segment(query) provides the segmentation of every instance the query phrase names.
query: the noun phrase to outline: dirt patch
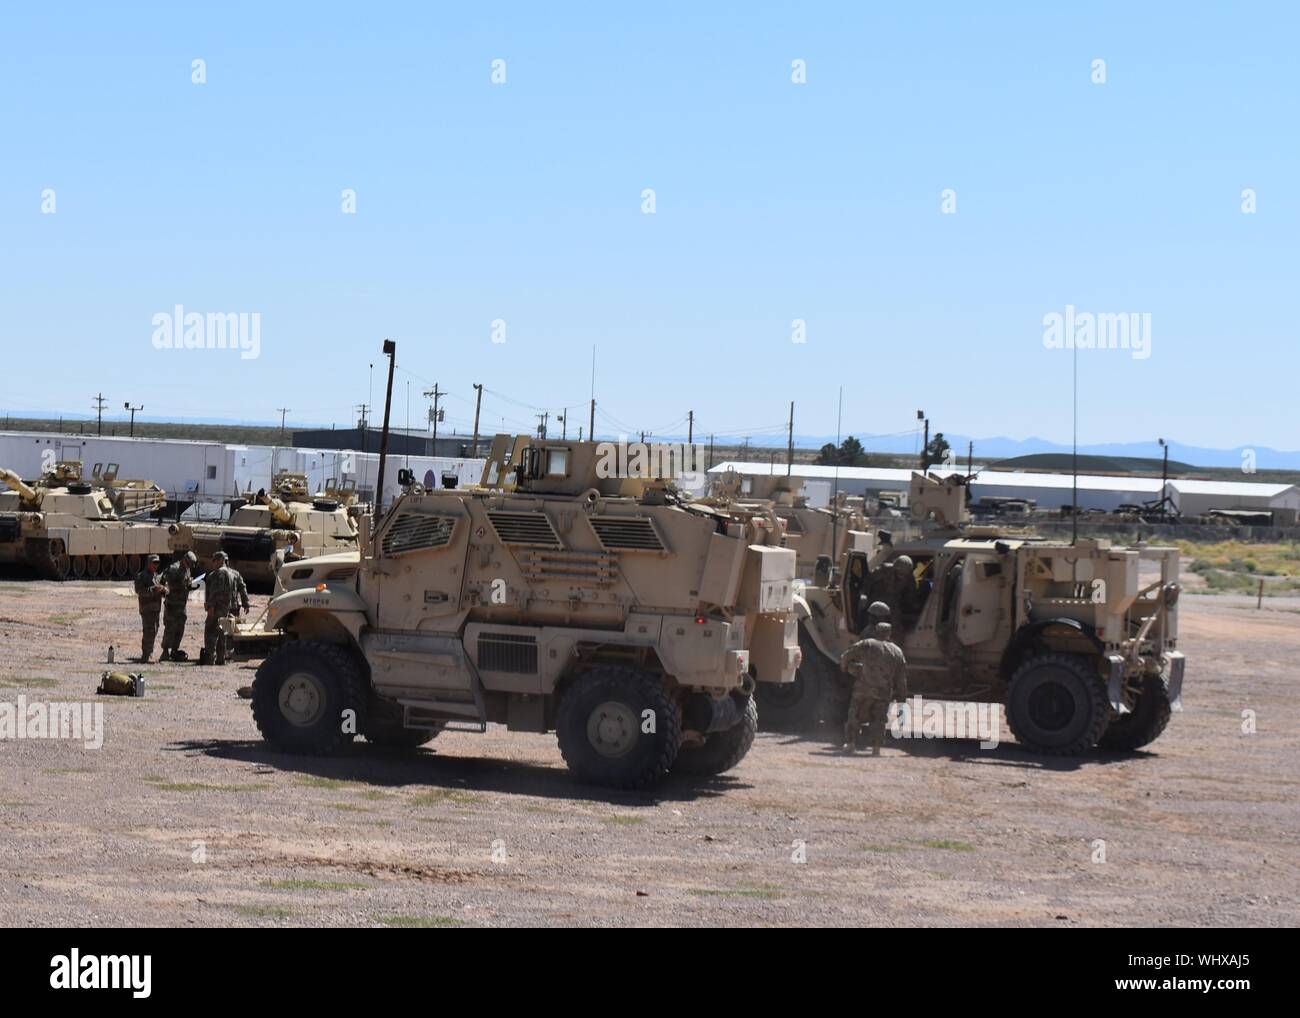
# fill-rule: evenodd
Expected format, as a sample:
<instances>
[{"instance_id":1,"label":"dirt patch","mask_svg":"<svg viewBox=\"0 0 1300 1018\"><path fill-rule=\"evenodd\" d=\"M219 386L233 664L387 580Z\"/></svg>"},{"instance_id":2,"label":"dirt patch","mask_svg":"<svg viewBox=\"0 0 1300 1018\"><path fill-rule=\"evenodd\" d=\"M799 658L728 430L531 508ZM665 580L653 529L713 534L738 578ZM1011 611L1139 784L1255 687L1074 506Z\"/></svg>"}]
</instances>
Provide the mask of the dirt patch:
<instances>
[{"instance_id":1,"label":"dirt patch","mask_svg":"<svg viewBox=\"0 0 1300 1018\"><path fill-rule=\"evenodd\" d=\"M1184 598L1180 646L1188 656L1185 709L1149 752L1061 760L1025 755L1009 742L987 752L968 742L889 743L880 759L842 757L820 739L764 734L735 773L702 783L674 779L650 795L617 794L574 785L550 736L511 734L494 725L486 735L447 733L416 754L386 753L359 746L341 759L298 758L272 753L260 740L237 687L252 681L253 665L150 664L144 701L94 697L110 642L119 661L138 647L138 615L122 584L28 582L0 585L0 700L94 702L104 706L105 739L98 751L68 740L0 742L0 923L7 925L687 925L884 924L911 925L1296 925L1300 892L1300 727L1295 698L1300 639L1300 601L1273 597L1257 612L1252 599L1208 595ZM196 658L200 618L192 614L187 647Z\"/></svg>"}]
</instances>

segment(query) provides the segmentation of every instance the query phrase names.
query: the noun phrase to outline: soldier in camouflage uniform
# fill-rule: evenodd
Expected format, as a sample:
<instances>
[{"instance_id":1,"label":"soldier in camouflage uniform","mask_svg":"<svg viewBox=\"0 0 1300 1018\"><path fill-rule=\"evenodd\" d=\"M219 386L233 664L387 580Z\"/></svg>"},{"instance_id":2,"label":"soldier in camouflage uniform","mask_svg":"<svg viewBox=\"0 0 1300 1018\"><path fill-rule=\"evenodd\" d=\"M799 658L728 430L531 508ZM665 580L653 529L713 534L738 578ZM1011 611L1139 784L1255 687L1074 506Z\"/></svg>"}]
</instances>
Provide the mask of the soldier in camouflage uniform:
<instances>
[{"instance_id":1,"label":"soldier in camouflage uniform","mask_svg":"<svg viewBox=\"0 0 1300 1018\"><path fill-rule=\"evenodd\" d=\"M146 567L137 574L134 581L134 590L138 598L138 604L142 622L141 663L150 663L158 630L165 588L162 584L158 571L160 560L159 555L151 554L148 558Z\"/></svg>"},{"instance_id":2,"label":"soldier in camouflage uniform","mask_svg":"<svg viewBox=\"0 0 1300 1018\"><path fill-rule=\"evenodd\" d=\"M845 728L845 750L850 753L855 751L857 738L862 724L867 723L873 756L879 756L883 741L888 708L891 700L902 701L907 698L906 663L903 650L890 640L889 607L881 602L873 602L868 609L868 617L874 624L870 636L855 643L841 656L840 668L855 678Z\"/></svg>"},{"instance_id":3,"label":"soldier in camouflage uniform","mask_svg":"<svg viewBox=\"0 0 1300 1018\"><path fill-rule=\"evenodd\" d=\"M233 640L221 631L220 623L223 618L237 614L240 606L246 614L250 607L247 588L241 574L227 565L228 557L225 552L219 551L213 555L212 566L205 579L205 604L207 612L205 631L204 658L210 663L224 665L227 657L233 655Z\"/></svg>"},{"instance_id":4,"label":"soldier in camouflage uniform","mask_svg":"<svg viewBox=\"0 0 1300 1018\"><path fill-rule=\"evenodd\" d=\"M170 565L163 573L163 582L166 588L163 615L163 631L161 661L180 661L188 659L180 647L187 621L187 604L189 592L197 586L192 579L192 571L198 561L193 552L188 552Z\"/></svg>"},{"instance_id":5,"label":"soldier in camouflage uniform","mask_svg":"<svg viewBox=\"0 0 1300 1018\"><path fill-rule=\"evenodd\" d=\"M890 612L890 620L901 630L905 614L915 612L918 600L918 593L914 575L914 564L910 556L900 555L891 562L882 565L874 570L870 578L870 590L874 600L887 606Z\"/></svg>"}]
</instances>

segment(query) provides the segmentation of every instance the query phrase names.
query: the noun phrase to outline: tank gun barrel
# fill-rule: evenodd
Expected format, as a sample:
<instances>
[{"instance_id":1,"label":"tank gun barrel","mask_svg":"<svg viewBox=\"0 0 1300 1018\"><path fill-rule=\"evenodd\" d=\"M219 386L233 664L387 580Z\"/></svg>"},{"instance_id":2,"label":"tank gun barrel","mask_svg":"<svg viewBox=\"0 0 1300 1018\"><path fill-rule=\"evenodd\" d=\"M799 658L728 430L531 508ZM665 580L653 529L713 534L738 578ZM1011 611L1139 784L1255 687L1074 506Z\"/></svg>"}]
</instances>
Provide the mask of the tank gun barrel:
<instances>
[{"instance_id":1,"label":"tank gun barrel","mask_svg":"<svg viewBox=\"0 0 1300 1018\"><path fill-rule=\"evenodd\" d=\"M266 503L276 521L282 524L289 525L294 522L294 517L283 501L273 496L267 496Z\"/></svg>"},{"instance_id":2,"label":"tank gun barrel","mask_svg":"<svg viewBox=\"0 0 1300 1018\"><path fill-rule=\"evenodd\" d=\"M0 479L12 489L17 492L25 502L34 504L39 502L39 495L37 491L25 483L18 474L10 470L0 468Z\"/></svg>"}]
</instances>

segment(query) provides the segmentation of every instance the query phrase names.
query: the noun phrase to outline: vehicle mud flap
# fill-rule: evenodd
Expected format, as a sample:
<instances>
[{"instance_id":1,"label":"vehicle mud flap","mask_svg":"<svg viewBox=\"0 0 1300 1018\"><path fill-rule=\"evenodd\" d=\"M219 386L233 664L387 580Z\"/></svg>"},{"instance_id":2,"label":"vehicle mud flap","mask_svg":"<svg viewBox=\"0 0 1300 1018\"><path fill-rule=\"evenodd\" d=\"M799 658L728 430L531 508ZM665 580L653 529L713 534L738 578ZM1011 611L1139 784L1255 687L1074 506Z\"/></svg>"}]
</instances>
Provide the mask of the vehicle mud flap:
<instances>
[{"instance_id":1,"label":"vehicle mud flap","mask_svg":"<svg viewBox=\"0 0 1300 1018\"><path fill-rule=\"evenodd\" d=\"M1176 711L1182 711L1181 696L1181 689L1183 682L1185 666L1185 656L1179 651L1165 653L1166 668L1162 670L1161 677L1164 683L1171 710Z\"/></svg>"},{"instance_id":2,"label":"vehicle mud flap","mask_svg":"<svg viewBox=\"0 0 1300 1018\"><path fill-rule=\"evenodd\" d=\"M1109 678L1107 690L1107 696L1112 710L1121 715L1129 713L1129 708L1124 704L1123 699L1125 660L1122 655L1107 655L1106 659L1109 665Z\"/></svg>"}]
</instances>

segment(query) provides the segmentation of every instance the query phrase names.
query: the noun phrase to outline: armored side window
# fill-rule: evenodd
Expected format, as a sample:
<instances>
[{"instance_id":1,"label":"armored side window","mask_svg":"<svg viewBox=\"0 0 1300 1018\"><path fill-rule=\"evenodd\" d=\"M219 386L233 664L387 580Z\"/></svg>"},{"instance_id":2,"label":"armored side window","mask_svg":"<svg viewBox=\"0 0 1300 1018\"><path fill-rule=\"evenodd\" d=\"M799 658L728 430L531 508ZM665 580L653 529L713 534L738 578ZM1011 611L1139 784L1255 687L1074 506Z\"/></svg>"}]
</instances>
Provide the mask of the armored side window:
<instances>
[{"instance_id":1,"label":"armored side window","mask_svg":"<svg viewBox=\"0 0 1300 1018\"><path fill-rule=\"evenodd\" d=\"M547 460L547 475L554 477L562 477L567 475L568 465L568 449L553 449L548 451Z\"/></svg>"},{"instance_id":2,"label":"armored side window","mask_svg":"<svg viewBox=\"0 0 1300 1018\"><path fill-rule=\"evenodd\" d=\"M456 517L419 513L404 513L397 517L384 534L381 544L384 555L398 555L415 551L435 549L447 546L451 541L456 522Z\"/></svg>"}]
</instances>

